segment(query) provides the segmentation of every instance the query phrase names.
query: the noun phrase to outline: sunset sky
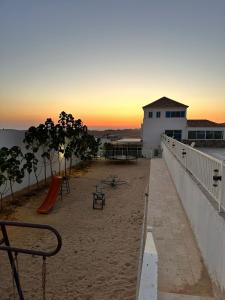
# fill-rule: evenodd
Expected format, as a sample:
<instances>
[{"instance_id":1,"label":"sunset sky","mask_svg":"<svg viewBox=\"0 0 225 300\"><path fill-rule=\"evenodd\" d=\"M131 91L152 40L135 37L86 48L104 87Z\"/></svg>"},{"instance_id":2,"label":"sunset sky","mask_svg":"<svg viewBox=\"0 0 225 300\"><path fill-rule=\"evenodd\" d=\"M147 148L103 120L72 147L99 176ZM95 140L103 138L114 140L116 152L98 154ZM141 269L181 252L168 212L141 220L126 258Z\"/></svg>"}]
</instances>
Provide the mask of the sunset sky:
<instances>
[{"instance_id":1,"label":"sunset sky","mask_svg":"<svg viewBox=\"0 0 225 300\"><path fill-rule=\"evenodd\" d=\"M77 118L81 118L90 128L139 128L143 117L142 106L164 96L189 105L188 118L205 118L219 122L225 122L225 0L219 0L63 0L0 0L0 128L26 128L44 121L48 117L52 117L55 121L62 110L72 113Z\"/></svg>"}]
</instances>

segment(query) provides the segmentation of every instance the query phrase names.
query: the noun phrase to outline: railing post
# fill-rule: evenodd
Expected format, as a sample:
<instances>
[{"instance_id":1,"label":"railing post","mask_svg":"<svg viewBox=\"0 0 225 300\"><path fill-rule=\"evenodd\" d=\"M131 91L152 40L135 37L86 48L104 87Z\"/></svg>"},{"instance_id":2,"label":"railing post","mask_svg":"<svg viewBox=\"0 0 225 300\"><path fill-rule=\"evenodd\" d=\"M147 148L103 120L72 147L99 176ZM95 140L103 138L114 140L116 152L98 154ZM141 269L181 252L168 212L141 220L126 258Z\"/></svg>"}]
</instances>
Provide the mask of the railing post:
<instances>
[{"instance_id":1,"label":"railing post","mask_svg":"<svg viewBox=\"0 0 225 300\"><path fill-rule=\"evenodd\" d=\"M199 183L205 188L217 203L218 207L218 211L221 212L222 209L225 210L225 161L223 162L220 160L200 151L182 143L168 136L164 135L162 139L162 142L167 148L176 158L182 166L188 170L197 181Z\"/></svg>"},{"instance_id":2,"label":"railing post","mask_svg":"<svg viewBox=\"0 0 225 300\"><path fill-rule=\"evenodd\" d=\"M20 282L19 278L18 271L15 264L12 252L13 251L9 250L7 251L12 271L13 279L11 280L15 281L16 285L20 300L24 300L23 292L22 291ZM1 226L1 229L5 245L9 247L10 247L10 243L8 237L5 225L3 223Z\"/></svg>"},{"instance_id":3,"label":"railing post","mask_svg":"<svg viewBox=\"0 0 225 300\"><path fill-rule=\"evenodd\" d=\"M220 213L221 211L221 205L224 211L225 209L225 162L222 162L221 165L221 176L220 193L219 210Z\"/></svg>"}]
</instances>

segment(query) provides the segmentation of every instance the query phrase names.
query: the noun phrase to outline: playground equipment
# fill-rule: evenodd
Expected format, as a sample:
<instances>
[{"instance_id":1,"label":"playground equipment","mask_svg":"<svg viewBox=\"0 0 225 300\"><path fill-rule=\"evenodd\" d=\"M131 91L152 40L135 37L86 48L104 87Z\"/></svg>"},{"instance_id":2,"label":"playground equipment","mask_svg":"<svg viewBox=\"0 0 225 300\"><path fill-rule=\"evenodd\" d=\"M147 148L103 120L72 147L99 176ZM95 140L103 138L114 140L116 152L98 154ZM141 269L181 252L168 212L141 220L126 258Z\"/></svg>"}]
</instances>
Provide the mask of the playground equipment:
<instances>
[{"instance_id":1,"label":"playground equipment","mask_svg":"<svg viewBox=\"0 0 225 300\"><path fill-rule=\"evenodd\" d=\"M121 181L117 175L110 175L106 180L102 180L102 183L105 184L109 185L114 188L118 186L119 185L121 185L127 183L126 181L122 180Z\"/></svg>"},{"instance_id":2,"label":"playground equipment","mask_svg":"<svg viewBox=\"0 0 225 300\"><path fill-rule=\"evenodd\" d=\"M121 161L132 161L136 160L140 157L142 157L142 143L141 139L127 138L123 138L109 143L105 143L104 147L105 149L105 158L110 160Z\"/></svg>"},{"instance_id":3,"label":"playground equipment","mask_svg":"<svg viewBox=\"0 0 225 300\"><path fill-rule=\"evenodd\" d=\"M25 223L21 222L11 221L0 221L0 226L3 238L0 241L0 251L6 251L8 254L8 256L11 267L13 279L13 287L15 282L18 294L20 300L24 300L24 298L20 282L18 267L18 254L20 253L24 254L29 255L41 256L43 260L42 269L42 284L43 300L47 299L46 298L46 292L45 294L46 286L46 258L54 255L58 253L61 248L62 244L62 240L60 235L56 229L51 226L42 224ZM15 247L11 245L7 230L8 226L27 228L31 228L51 231L55 235L57 240L57 244L54 250L48 251L44 251ZM15 299L15 293L14 296Z\"/></svg>"},{"instance_id":4,"label":"playground equipment","mask_svg":"<svg viewBox=\"0 0 225 300\"><path fill-rule=\"evenodd\" d=\"M118 155L114 153L112 154L114 155L109 155L105 157L110 160L123 161L130 161L137 160L137 156L125 155Z\"/></svg>"},{"instance_id":5,"label":"playground equipment","mask_svg":"<svg viewBox=\"0 0 225 300\"><path fill-rule=\"evenodd\" d=\"M61 200L62 198L62 177L57 176L53 176L51 184L47 195L44 201L41 206L37 209L37 212L41 214L47 214L52 210L57 199L58 194L60 193L61 195Z\"/></svg>"},{"instance_id":6,"label":"playground equipment","mask_svg":"<svg viewBox=\"0 0 225 300\"><path fill-rule=\"evenodd\" d=\"M99 206L97 206L98 202L100 202L100 209L101 207L102 210L105 205L105 193L103 193L103 188L101 186L97 185L96 188L96 192L93 193L93 209L95 209L99 208Z\"/></svg>"},{"instance_id":7,"label":"playground equipment","mask_svg":"<svg viewBox=\"0 0 225 300\"><path fill-rule=\"evenodd\" d=\"M61 188L60 193L61 191L61 196L65 190L66 193L70 193L70 182L69 184L70 177L68 176L63 176L62 179Z\"/></svg>"}]
</instances>

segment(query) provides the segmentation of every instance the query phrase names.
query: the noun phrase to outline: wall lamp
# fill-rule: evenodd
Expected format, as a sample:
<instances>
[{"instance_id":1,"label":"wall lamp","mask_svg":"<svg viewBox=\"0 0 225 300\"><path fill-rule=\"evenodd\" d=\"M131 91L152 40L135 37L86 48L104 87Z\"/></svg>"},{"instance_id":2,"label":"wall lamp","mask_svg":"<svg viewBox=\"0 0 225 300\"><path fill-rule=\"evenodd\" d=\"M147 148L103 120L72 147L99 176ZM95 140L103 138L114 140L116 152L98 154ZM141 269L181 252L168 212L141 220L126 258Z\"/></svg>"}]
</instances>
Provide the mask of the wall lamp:
<instances>
[{"instance_id":1,"label":"wall lamp","mask_svg":"<svg viewBox=\"0 0 225 300\"><path fill-rule=\"evenodd\" d=\"M185 149L182 149L182 158L184 158L187 153L186 153Z\"/></svg>"},{"instance_id":2,"label":"wall lamp","mask_svg":"<svg viewBox=\"0 0 225 300\"><path fill-rule=\"evenodd\" d=\"M214 169L213 182L214 182L213 185L215 187L219 186L218 185L218 181L221 181L222 180L222 176L219 175L219 170L218 169Z\"/></svg>"}]
</instances>

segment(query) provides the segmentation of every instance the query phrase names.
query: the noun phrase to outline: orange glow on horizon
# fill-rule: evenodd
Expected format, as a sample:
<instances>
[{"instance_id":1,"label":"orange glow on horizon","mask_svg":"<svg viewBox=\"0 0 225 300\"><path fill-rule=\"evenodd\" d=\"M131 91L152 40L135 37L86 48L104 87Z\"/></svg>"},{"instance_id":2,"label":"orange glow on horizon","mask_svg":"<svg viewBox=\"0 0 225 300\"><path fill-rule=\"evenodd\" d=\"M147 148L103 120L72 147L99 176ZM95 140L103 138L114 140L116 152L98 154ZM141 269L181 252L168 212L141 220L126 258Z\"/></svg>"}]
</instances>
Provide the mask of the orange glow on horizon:
<instances>
[{"instance_id":1,"label":"orange glow on horizon","mask_svg":"<svg viewBox=\"0 0 225 300\"><path fill-rule=\"evenodd\" d=\"M132 116L134 117L129 117L101 116L96 117L94 116L90 117L86 115L87 116L81 116L79 117L83 122L86 125L90 128L112 128L116 129L123 128L140 128L143 121L143 116L137 115ZM13 124L26 125L23 127L27 128L31 126L36 126L40 124L40 123L44 123L47 118L52 118L55 123L57 122L59 116L54 116L50 114L48 115L44 115L32 116L28 115L19 117L14 119L10 122ZM216 114L208 113L209 114L194 112L189 112L187 118L190 119L207 119L219 123L225 123L225 111L220 114ZM3 122L9 119L5 117L1 119Z\"/></svg>"},{"instance_id":2,"label":"orange glow on horizon","mask_svg":"<svg viewBox=\"0 0 225 300\"><path fill-rule=\"evenodd\" d=\"M49 103L35 102L35 105L30 106L26 105L21 111L18 107L23 107L24 103L20 105L20 103L16 106L10 106L7 102L3 103L3 107L2 111L1 120L3 124L10 124L8 128L16 127L25 129L31 126L36 126L41 123L45 122L46 118L52 118L55 123L57 122L59 114L63 110L68 113L72 113L75 119L81 118L82 122L90 128L108 129L112 128L116 129L125 128L140 128L143 121L143 112L142 107L160 97L153 95L147 97L142 95L141 102L137 96L129 97L124 97L123 101L120 99L116 101L112 98L107 101L103 102L80 100L78 104L71 103L71 99L63 101L56 101ZM217 105L213 105L212 101L200 99L201 101L183 99L180 101L190 106L187 110L187 119L207 119L219 123L225 123L225 105L222 100L218 101ZM179 101L180 97L171 95L170 98ZM3 126L7 129L6 125Z\"/></svg>"},{"instance_id":3,"label":"orange glow on horizon","mask_svg":"<svg viewBox=\"0 0 225 300\"><path fill-rule=\"evenodd\" d=\"M96 128L113 128L117 129L122 128L139 128L142 121L140 117L136 115L132 117L128 116L119 116L119 117L103 115L104 116L91 116L91 117L85 114L86 115L75 116L76 119L80 118L83 122L86 125L91 128L93 127ZM37 115L33 114L33 115L21 115L11 121L12 124L18 124L22 126L24 124L25 126L23 127L27 128L31 126L36 126L40 124L40 123L44 123L47 118L52 118L55 123L57 123L58 119L58 115L52 114ZM6 115L2 119L3 123L9 120Z\"/></svg>"},{"instance_id":4,"label":"orange glow on horizon","mask_svg":"<svg viewBox=\"0 0 225 300\"><path fill-rule=\"evenodd\" d=\"M206 119L220 124L221 123L225 123L225 107L222 107L220 111L212 109L210 111L201 109L202 110L190 110L187 115L187 119Z\"/></svg>"}]
</instances>

